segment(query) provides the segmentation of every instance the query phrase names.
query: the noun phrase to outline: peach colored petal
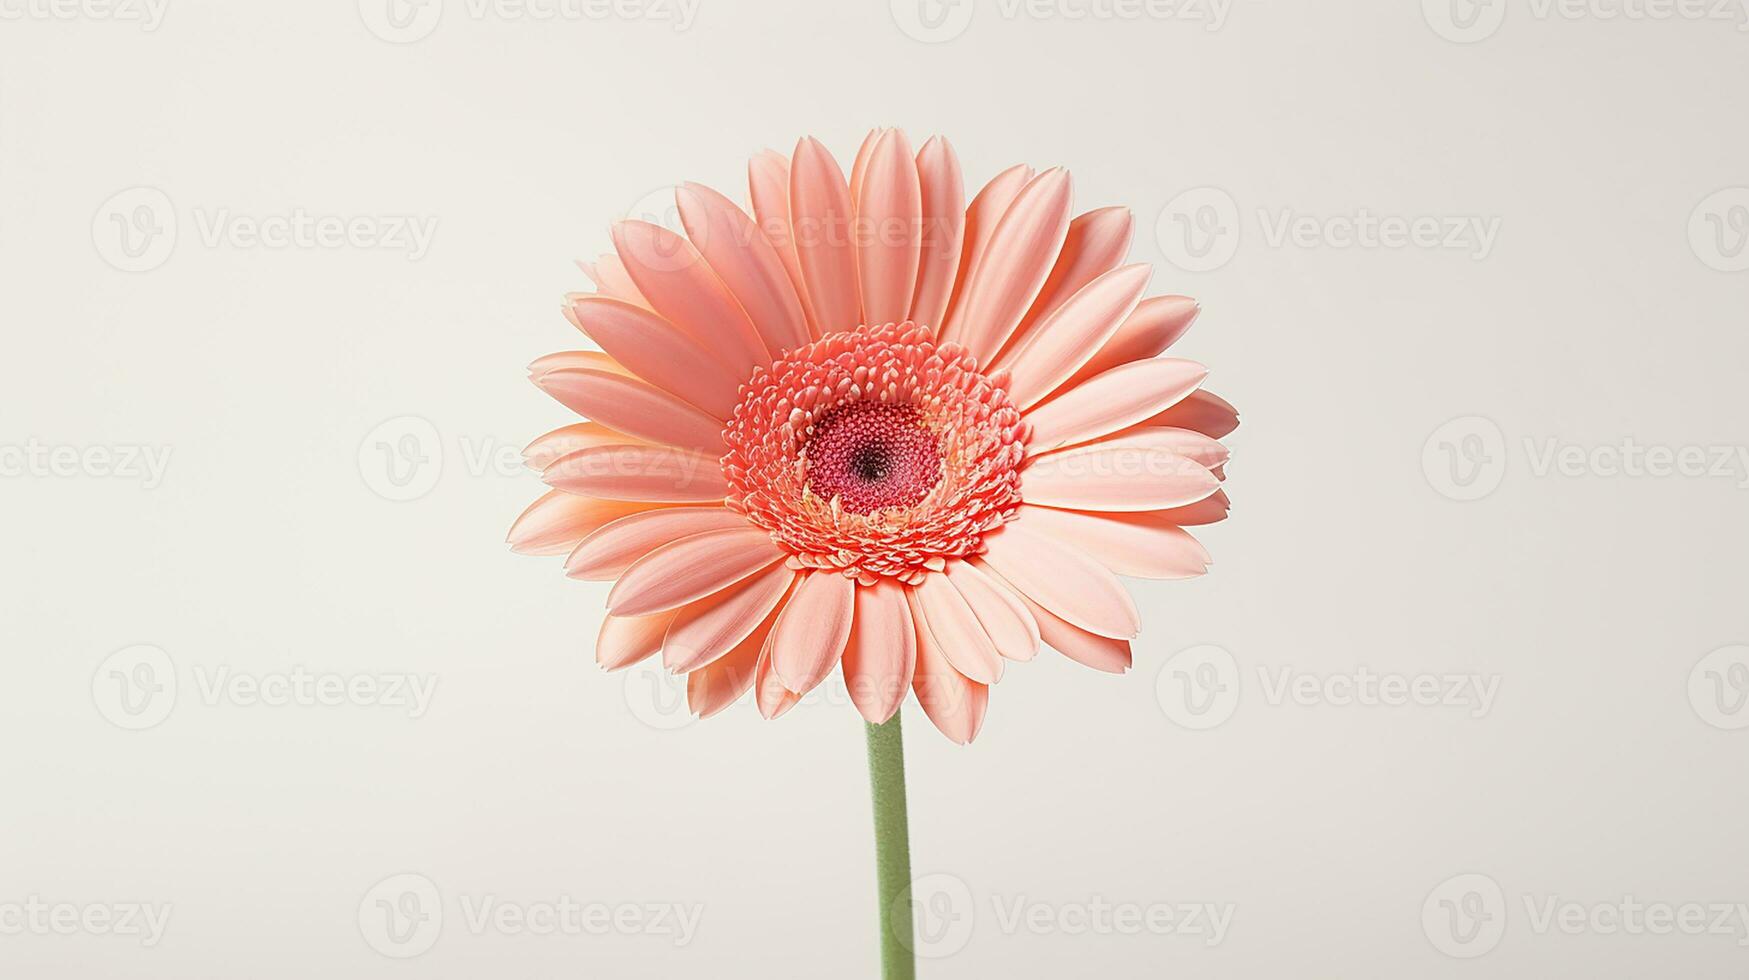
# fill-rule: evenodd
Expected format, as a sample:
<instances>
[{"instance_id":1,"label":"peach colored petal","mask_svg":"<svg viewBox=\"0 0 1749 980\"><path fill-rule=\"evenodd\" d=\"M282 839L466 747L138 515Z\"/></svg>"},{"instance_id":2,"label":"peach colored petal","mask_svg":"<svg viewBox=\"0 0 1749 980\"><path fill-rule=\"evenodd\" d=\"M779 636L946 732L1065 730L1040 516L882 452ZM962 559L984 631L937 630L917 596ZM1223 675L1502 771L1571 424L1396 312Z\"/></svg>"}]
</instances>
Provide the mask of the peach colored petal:
<instances>
[{"instance_id":1,"label":"peach colored petal","mask_svg":"<svg viewBox=\"0 0 1749 980\"><path fill-rule=\"evenodd\" d=\"M584 297L570 304L578 327L628 370L656 387L699 408L721 421L732 415L742 378L728 370L723 361L690 335L650 311L634 305L601 297Z\"/></svg>"},{"instance_id":2,"label":"peach colored petal","mask_svg":"<svg viewBox=\"0 0 1749 980\"><path fill-rule=\"evenodd\" d=\"M709 718L730 706L753 685L760 656L775 617L768 617L732 650L721 657L687 674L688 705L699 718Z\"/></svg>"},{"instance_id":3,"label":"peach colored petal","mask_svg":"<svg viewBox=\"0 0 1749 980\"><path fill-rule=\"evenodd\" d=\"M569 577L585 580L612 581L639 559L659 547L689 536L707 531L747 527L746 519L721 507L671 507L635 513L608 523L585 537L566 559L566 572Z\"/></svg>"},{"instance_id":4,"label":"peach colored petal","mask_svg":"<svg viewBox=\"0 0 1749 980\"><path fill-rule=\"evenodd\" d=\"M1217 492L1204 500L1183 507L1166 509L1154 513L1169 523L1187 527L1211 524L1226 519L1230 508L1230 502L1224 490Z\"/></svg>"},{"instance_id":5,"label":"peach colored petal","mask_svg":"<svg viewBox=\"0 0 1749 980\"><path fill-rule=\"evenodd\" d=\"M660 547L633 563L615 583L608 596L608 607L614 615L642 615L675 608L723 590L785 557L763 531L748 527L701 532Z\"/></svg>"},{"instance_id":6,"label":"peach colored petal","mask_svg":"<svg viewBox=\"0 0 1749 980\"><path fill-rule=\"evenodd\" d=\"M650 304L633 282L618 256L612 253L605 253L593 264L579 263L602 295L648 309Z\"/></svg>"},{"instance_id":7,"label":"peach colored petal","mask_svg":"<svg viewBox=\"0 0 1749 980\"><path fill-rule=\"evenodd\" d=\"M1065 456L1095 448L1160 449L1192 460L1202 466L1213 470L1228 462L1230 451L1219 441L1203 433L1189 429L1166 426L1139 425L1075 446L1034 455L1033 459L1040 461L1057 456Z\"/></svg>"},{"instance_id":8,"label":"peach colored petal","mask_svg":"<svg viewBox=\"0 0 1749 980\"><path fill-rule=\"evenodd\" d=\"M920 617L938 642L944 655L955 670L978 683L992 685L1000 681L1003 671L1003 661L995 645L965 597L941 573L925 575L920 583L911 589Z\"/></svg>"},{"instance_id":9,"label":"peach colored petal","mask_svg":"<svg viewBox=\"0 0 1749 980\"><path fill-rule=\"evenodd\" d=\"M935 328L942 326L960 260L965 222L965 201L962 175L957 157L948 142L940 137L931 137L917 154L916 167L919 173L922 232L917 281L908 316L913 321Z\"/></svg>"},{"instance_id":10,"label":"peach colored petal","mask_svg":"<svg viewBox=\"0 0 1749 980\"><path fill-rule=\"evenodd\" d=\"M796 255L810 306L822 335L855 329L862 321L855 252L852 239L853 208L846 183L836 161L819 141L810 137L798 142L790 169L790 210Z\"/></svg>"},{"instance_id":11,"label":"peach colored petal","mask_svg":"<svg viewBox=\"0 0 1749 980\"><path fill-rule=\"evenodd\" d=\"M610 372L586 369L564 369L547 372L534 380L541 389L568 408L607 427L656 443L720 455L725 448L722 438L722 421L644 381Z\"/></svg>"},{"instance_id":12,"label":"peach colored petal","mask_svg":"<svg viewBox=\"0 0 1749 980\"><path fill-rule=\"evenodd\" d=\"M1188 297L1172 295L1143 298L1134 311L1094 355L1061 387L1068 388L1121 364L1155 357L1177 342L1194 322L1200 311L1197 301Z\"/></svg>"},{"instance_id":13,"label":"peach colored petal","mask_svg":"<svg viewBox=\"0 0 1749 980\"><path fill-rule=\"evenodd\" d=\"M621 221L612 228L613 243L633 280L648 299L653 310L720 356L726 368L739 377L755 366L769 363L770 353L739 303L690 243L672 231L644 221Z\"/></svg>"},{"instance_id":14,"label":"peach colored petal","mask_svg":"<svg viewBox=\"0 0 1749 980\"><path fill-rule=\"evenodd\" d=\"M1010 349L1028 338L1034 328L1084 286L1121 265L1133 238L1133 216L1127 207L1107 207L1085 213L1074 218L1069 224L1061 251L1037 298L1020 323L1009 345Z\"/></svg>"},{"instance_id":15,"label":"peach colored petal","mask_svg":"<svg viewBox=\"0 0 1749 980\"><path fill-rule=\"evenodd\" d=\"M801 701L802 694L789 690L777 677L773 669L773 659L776 634L776 618L763 641L756 665L754 688L757 707L763 717L770 720L780 717Z\"/></svg>"},{"instance_id":16,"label":"peach colored petal","mask_svg":"<svg viewBox=\"0 0 1749 980\"><path fill-rule=\"evenodd\" d=\"M1190 429L1218 439L1230 434L1240 424L1237 409L1220 396L1206 390L1197 390L1171 406L1143 420L1140 424L1154 426L1170 426Z\"/></svg>"},{"instance_id":17,"label":"peach colored petal","mask_svg":"<svg viewBox=\"0 0 1749 980\"><path fill-rule=\"evenodd\" d=\"M530 363L527 369L531 380L535 380L548 373L558 370L569 370L576 369L601 371L631 377L631 372L605 353L598 351L562 351L544 355ZM568 304L564 309L569 313Z\"/></svg>"},{"instance_id":18,"label":"peach colored petal","mask_svg":"<svg viewBox=\"0 0 1749 980\"><path fill-rule=\"evenodd\" d=\"M784 607L774 628L773 669L785 688L798 694L806 694L823 681L838 664L847 642L853 620L855 581L837 572L810 572L805 575Z\"/></svg>"},{"instance_id":19,"label":"peach colored petal","mask_svg":"<svg viewBox=\"0 0 1749 980\"><path fill-rule=\"evenodd\" d=\"M1155 579L1184 579L1204 575L1212 559L1204 547L1183 528L1162 517L1162 511L1114 514L1064 510L1024 504L1017 523L1037 532L1082 549L1116 574Z\"/></svg>"},{"instance_id":20,"label":"peach colored petal","mask_svg":"<svg viewBox=\"0 0 1749 980\"><path fill-rule=\"evenodd\" d=\"M728 490L717 458L681 449L661 446L604 446L577 451L556 461L541 474L544 481L555 488L575 494L619 500L676 503L699 503L721 501Z\"/></svg>"},{"instance_id":21,"label":"peach colored petal","mask_svg":"<svg viewBox=\"0 0 1749 980\"><path fill-rule=\"evenodd\" d=\"M895 714L912 684L916 659L916 632L904 588L892 579L882 579L856 589L853 627L842 660L844 675L851 700L870 724L882 724Z\"/></svg>"},{"instance_id":22,"label":"peach colored petal","mask_svg":"<svg viewBox=\"0 0 1749 980\"><path fill-rule=\"evenodd\" d=\"M920 613L915 590L906 590L916 628L917 657L912 687L918 702L925 714L943 735L958 744L968 744L975 739L982 725L988 705L989 687L967 678L953 667L947 659L939 642Z\"/></svg>"},{"instance_id":23,"label":"peach colored petal","mask_svg":"<svg viewBox=\"0 0 1749 980\"><path fill-rule=\"evenodd\" d=\"M1195 362L1173 358L1160 358L1120 365L1054 397L1029 411L1026 418L1033 428L1028 450L1034 454L1094 439L1141 422L1184 399L1201 384L1208 370Z\"/></svg>"},{"instance_id":24,"label":"peach colored petal","mask_svg":"<svg viewBox=\"0 0 1749 980\"><path fill-rule=\"evenodd\" d=\"M997 174L974 197L966 209L962 235L963 243L948 305L941 325L930 324L945 341L955 339L971 273L987 248L997 224L1021 190L1034 176L1034 171L1026 165L1017 165Z\"/></svg>"},{"instance_id":25,"label":"peach colored petal","mask_svg":"<svg viewBox=\"0 0 1749 980\"><path fill-rule=\"evenodd\" d=\"M744 309L768 350L774 354L805 344L812 339L803 306L776 250L748 215L722 194L700 184L685 183L675 190L679 216L692 242Z\"/></svg>"},{"instance_id":26,"label":"peach colored petal","mask_svg":"<svg viewBox=\"0 0 1749 980\"><path fill-rule=\"evenodd\" d=\"M749 161L749 196L757 223L783 265L809 325L810 338L818 338L821 333L809 300L795 249L789 201L789 180L790 166L787 158L773 150L766 149Z\"/></svg>"},{"instance_id":27,"label":"peach colored petal","mask_svg":"<svg viewBox=\"0 0 1749 980\"><path fill-rule=\"evenodd\" d=\"M1064 508L1103 511L1146 511L1186 505L1208 497L1220 488L1220 478L1199 463L1161 448L1095 443L1036 458L1021 475L1021 498L1028 503Z\"/></svg>"},{"instance_id":28,"label":"peach colored petal","mask_svg":"<svg viewBox=\"0 0 1749 980\"><path fill-rule=\"evenodd\" d=\"M1093 633L1117 639L1132 639L1139 630L1139 616L1134 602L1114 575L1085 551L1026 529L1013 522L987 536L984 563L993 569L1020 594L1076 626Z\"/></svg>"},{"instance_id":29,"label":"peach colored petal","mask_svg":"<svg viewBox=\"0 0 1749 980\"><path fill-rule=\"evenodd\" d=\"M638 445L644 441L608 428L597 422L585 421L570 424L545 433L529 443L522 451L525 465L540 472L563 456L588 448L611 445Z\"/></svg>"},{"instance_id":30,"label":"peach colored petal","mask_svg":"<svg viewBox=\"0 0 1749 980\"><path fill-rule=\"evenodd\" d=\"M760 624L766 622L789 590L797 574L780 562L721 592L684 607L669 628L663 650L665 666L680 673L694 671L727 654L748 638Z\"/></svg>"},{"instance_id":31,"label":"peach colored petal","mask_svg":"<svg viewBox=\"0 0 1749 980\"><path fill-rule=\"evenodd\" d=\"M869 131L865 136L854 158L848 186L850 199L853 203L860 201L862 181L872 153L882 138L895 130L884 128L876 128Z\"/></svg>"},{"instance_id":32,"label":"peach colored petal","mask_svg":"<svg viewBox=\"0 0 1749 980\"><path fill-rule=\"evenodd\" d=\"M1011 367L1010 397L1024 410L1031 407L1051 393L1084 362L1113 334L1136 306L1145 291L1151 271L1147 265L1132 265L1109 271L1077 292L1040 321L1030 336L1011 349L1011 356L998 359L995 368Z\"/></svg>"},{"instance_id":33,"label":"peach colored petal","mask_svg":"<svg viewBox=\"0 0 1749 980\"><path fill-rule=\"evenodd\" d=\"M633 616L605 616L596 642L596 655L599 665L608 671L617 670L639 663L657 652L674 613L670 611L651 615Z\"/></svg>"},{"instance_id":34,"label":"peach colored petal","mask_svg":"<svg viewBox=\"0 0 1749 980\"><path fill-rule=\"evenodd\" d=\"M878 324L905 320L917 279L922 227L920 182L911 146L901 131L889 130L875 141L855 203L858 276L861 287L864 322Z\"/></svg>"},{"instance_id":35,"label":"peach colored petal","mask_svg":"<svg viewBox=\"0 0 1749 980\"><path fill-rule=\"evenodd\" d=\"M1000 583L968 561L954 561L947 564L944 577L955 587L971 608L999 654L1008 660L1029 661L1035 657L1041 641L1036 623L1018 596L1005 583Z\"/></svg>"},{"instance_id":36,"label":"peach colored petal","mask_svg":"<svg viewBox=\"0 0 1749 980\"><path fill-rule=\"evenodd\" d=\"M962 344L981 363L988 363L1008 340L1025 312L1033 303L1061 249L1070 218L1071 181L1067 172L1059 167L1040 174L1025 186L997 225L987 247L973 267L963 302L948 338Z\"/></svg>"},{"instance_id":37,"label":"peach colored petal","mask_svg":"<svg viewBox=\"0 0 1749 980\"><path fill-rule=\"evenodd\" d=\"M604 524L629 514L665 505L585 497L555 489L546 493L525 509L512 525L507 540L514 552L530 555L552 555L568 553L584 537Z\"/></svg>"}]
</instances>

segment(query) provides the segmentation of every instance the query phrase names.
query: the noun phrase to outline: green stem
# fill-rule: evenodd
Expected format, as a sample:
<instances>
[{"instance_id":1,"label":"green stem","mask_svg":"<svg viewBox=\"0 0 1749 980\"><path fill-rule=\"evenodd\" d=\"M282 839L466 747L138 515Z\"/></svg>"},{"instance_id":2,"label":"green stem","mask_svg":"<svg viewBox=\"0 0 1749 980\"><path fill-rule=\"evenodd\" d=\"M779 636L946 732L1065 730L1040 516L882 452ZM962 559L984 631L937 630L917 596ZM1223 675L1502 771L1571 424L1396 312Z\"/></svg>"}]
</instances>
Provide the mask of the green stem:
<instances>
[{"instance_id":1,"label":"green stem","mask_svg":"<svg viewBox=\"0 0 1749 980\"><path fill-rule=\"evenodd\" d=\"M899 713L881 725L866 725L873 800L883 980L915 980L913 914L907 893L911 885L908 824L901 724Z\"/></svg>"}]
</instances>

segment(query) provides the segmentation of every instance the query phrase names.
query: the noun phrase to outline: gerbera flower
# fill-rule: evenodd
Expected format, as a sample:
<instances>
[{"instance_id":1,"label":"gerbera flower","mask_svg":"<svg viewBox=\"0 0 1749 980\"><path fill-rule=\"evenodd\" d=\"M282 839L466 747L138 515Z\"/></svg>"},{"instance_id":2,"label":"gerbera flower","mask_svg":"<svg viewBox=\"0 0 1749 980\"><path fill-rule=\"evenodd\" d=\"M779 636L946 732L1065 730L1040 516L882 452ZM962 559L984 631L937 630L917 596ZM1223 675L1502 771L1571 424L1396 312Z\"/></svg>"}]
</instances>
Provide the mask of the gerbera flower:
<instances>
[{"instance_id":1,"label":"gerbera flower","mask_svg":"<svg viewBox=\"0 0 1749 980\"><path fill-rule=\"evenodd\" d=\"M848 178L818 140L802 139L789 159L767 150L749 164L751 214L712 189L688 183L675 191L685 235L639 220L613 227L614 252L583 265L597 291L566 295L563 314L601 350L556 352L530 365L535 384L586 419L536 438L525 454L553 490L531 505L509 532L516 551L565 555L570 577L613 582L596 656L610 670L654 656L686 677L691 709L709 717L754 687L760 712L777 717L841 667L853 704L874 725L891 718L910 689L936 727L957 743L974 739L1006 662L1031 660L1042 643L1095 670L1127 671L1139 613L1117 575L1180 579L1204 573L1210 557L1185 528L1224 518L1222 437L1238 424L1232 406L1201 388L1207 370L1190 360L1159 356L1186 332L1199 307L1185 296L1145 297L1149 267L1123 263L1134 225L1127 209L1103 208L1072 217L1069 173L1016 166L996 175L967 205L955 152L938 136L915 153L902 131L880 130L865 140Z\"/></svg>"}]
</instances>

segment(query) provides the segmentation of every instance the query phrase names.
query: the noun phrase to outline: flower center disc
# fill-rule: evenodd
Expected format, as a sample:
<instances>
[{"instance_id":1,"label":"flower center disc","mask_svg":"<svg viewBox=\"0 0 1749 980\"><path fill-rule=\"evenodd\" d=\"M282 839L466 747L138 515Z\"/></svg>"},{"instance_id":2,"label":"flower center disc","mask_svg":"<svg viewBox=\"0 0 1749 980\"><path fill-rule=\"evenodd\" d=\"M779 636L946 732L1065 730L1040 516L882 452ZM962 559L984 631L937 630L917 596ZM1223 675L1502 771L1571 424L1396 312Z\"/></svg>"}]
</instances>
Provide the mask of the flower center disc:
<instances>
[{"instance_id":1,"label":"flower center disc","mask_svg":"<svg viewBox=\"0 0 1749 980\"><path fill-rule=\"evenodd\" d=\"M937 440L914 407L887 403L856 402L834 410L816 425L815 432L804 450L809 488L817 497L840 498L843 510L864 515L887 507L907 507L923 499L940 480L942 459Z\"/></svg>"}]
</instances>

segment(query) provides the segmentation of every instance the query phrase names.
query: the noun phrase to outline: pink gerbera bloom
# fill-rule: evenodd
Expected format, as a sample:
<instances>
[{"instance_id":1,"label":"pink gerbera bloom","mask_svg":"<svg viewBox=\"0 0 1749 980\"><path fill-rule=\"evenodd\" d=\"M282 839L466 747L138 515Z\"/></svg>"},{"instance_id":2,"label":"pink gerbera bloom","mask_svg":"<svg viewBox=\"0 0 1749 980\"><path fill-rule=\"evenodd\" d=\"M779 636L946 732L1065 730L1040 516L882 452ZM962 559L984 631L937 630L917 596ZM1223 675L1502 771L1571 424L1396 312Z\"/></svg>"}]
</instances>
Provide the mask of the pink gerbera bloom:
<instances>
[{"instance_id":1,"label":"pink gerbera bloom","mask_svg":"<svg viewBox=\"0 0 1749 980\"><path fill-rule=\"evenodd\" d=\"M1124 264L1133 218L1123 207L1072 215L1069 174L1017 166L998 174L966 205L956 154L939 136L914 153L903 132L884 129L865 140L848 180L820 142L804 138L789 159L768 150L750 162L751 215L714 190L688 183L675 191L684 236L653 224L628 220L613 227L614 252L584 266L598 290L566 296L564 315L602 350L553 353L530 365L535 384L586 419L539 437L525 452L552 490L527 509L509 533L513 548L531 554L565 554L570 577L613 582L596 652L602 666L618 670L659 653L668 669L687 674L690 707L706 717L753 689L762 714L780 715L841 666L852 701L871 724L888 720L911 689L936 727L958 743L974 739L1006 662L1031 660L1042 643L1099 671L1127 671L1139 614L1117 575L1175 579L1203 574L1209 555L1184 528L1225 518L1223 437L1238 424L1232 406L1200 388L1207 370L1190 360L1159 356L1186 332L1199 306L1184 296L1144 297L1150 268Z\"/></svg>"}]
</instances>

